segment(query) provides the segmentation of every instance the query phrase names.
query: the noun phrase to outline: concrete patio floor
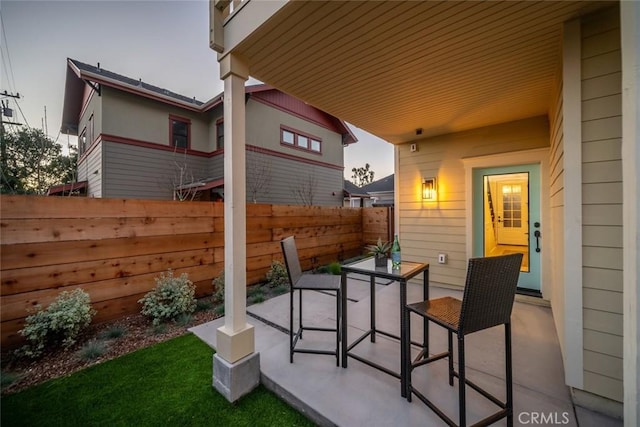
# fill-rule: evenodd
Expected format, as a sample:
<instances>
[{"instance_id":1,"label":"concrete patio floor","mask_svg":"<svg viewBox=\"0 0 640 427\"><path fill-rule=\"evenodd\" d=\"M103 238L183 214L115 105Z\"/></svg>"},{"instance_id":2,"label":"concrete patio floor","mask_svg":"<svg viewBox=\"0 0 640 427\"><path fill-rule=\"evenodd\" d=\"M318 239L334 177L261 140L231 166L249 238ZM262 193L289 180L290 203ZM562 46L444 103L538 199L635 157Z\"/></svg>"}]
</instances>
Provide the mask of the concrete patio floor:
<instances>
[{"instance_id":1,"label":"concrete patio floor","mask_svg":"<svg viewBox=\"0 0 640 427\"><path fill-rule=\"evenodd\" d=\"M260 355L261 382L320 426L435 426L446 425L435 414L415 397L410 403L400 396L400 381L350 357L347 370L336 366L335 357L323 355L296 354L293 365L289 363L288 347L289 295L285 294L248 307L249 323L255 326L255 346ZM569 388L564 385L564 373L561 355L550 308L516 301L512 316L514 401L514 425L535 425L534 418L543 416L560 425L579 426L621 426L622 422L572 405ZM498 327L468 335L466 339L467 377L500 398L504 398L504 328ZM415 369L412 383L453 419L457 421L457 380L452 387L448 385L446 359ZM353 342L369 326L369 282L364 277L350 276L348 285L349 343ZM380 281L376 288L377 328L399 335L399 287L397 283ZM305 291L303 313L306 323L335 325L335 296L317 292ZM356 347L356 352L399 372L400 350L398 341L378 335L375 344L365 340ZM467 419L471 424L496 411L497 407L467 387ZM191 331L212 347L216 347L216 331L225 321L221 319L191 328ZM299 345L331 348L334 338L333 334L307 332ZM446 350L447 337L444 329L431 324L430 351L437 353ZM431 298L449 295L460 298L462 292L431 286ZM421 300L421 286L408 284L408 302ZM417 341L422 330L418 316L412 316L412 338ZM505 419L495 425L506 425Z\"/></svg>"}]
</instances>

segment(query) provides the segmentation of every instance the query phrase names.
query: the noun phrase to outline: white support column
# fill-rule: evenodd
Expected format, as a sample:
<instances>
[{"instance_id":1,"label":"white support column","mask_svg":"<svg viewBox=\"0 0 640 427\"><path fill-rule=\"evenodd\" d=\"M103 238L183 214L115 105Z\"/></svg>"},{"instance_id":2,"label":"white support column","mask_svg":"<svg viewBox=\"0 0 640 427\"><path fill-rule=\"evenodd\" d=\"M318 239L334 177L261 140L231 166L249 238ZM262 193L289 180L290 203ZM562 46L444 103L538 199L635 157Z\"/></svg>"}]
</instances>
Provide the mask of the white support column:
<instances>
[{"instance_id":1,"label":"white support column","mask_svg":"<svg viewBox=\"0 0 640 427\"><path fill-rule=\"evenodd\" d=\"M564 281L563 285L564 295L564 332L563 353L566 385L582 390L584 386L583 375L583 332L582 233L582 139L581 122L582 118L581 81L581 33L580 20L565 21L563 31L563 101L564 187Z\"/></svg>"},{"instance_id":2,"label":"white support column","mask_svg":"<svg viewBox=\"0 0 640 427\"><path fill-rule=\"evenodd\" d=\"M214 387L232 403L256 387L259 382L259 355L254 352L254 327L246 322L246 173L245 150L245 93L244 84L248 77L248 66L240 59L231 53L220 60L220 75L224 82L224 217L225 269L225 323L216 332L216 346L217 352L214 356Z\"/></svg>"},{"instance_id":3,"label":"white support column","mask_svg":"<svg viewBox=\"0 0 640 427\"><path fill-rule=\"evenodd\" d=\"M640 421L640 408L638 397L640 390L640 358L638 352L640 337L640 318L637 313L640 306L640 294L638 286L640 279L639 267L640 263L640 239L639 235L640 225L640 203L638 197L640 186L640 150L637 142L640 137L640 111L638 104L640 97L640 55L638 54L640 33L640 3L623 0L620 5L621 9L622 90L622 154L623 184L623 227L624 231L623 250L623 332L624 422L624 426L637 426Z\"/></svg>"}]
</instances>

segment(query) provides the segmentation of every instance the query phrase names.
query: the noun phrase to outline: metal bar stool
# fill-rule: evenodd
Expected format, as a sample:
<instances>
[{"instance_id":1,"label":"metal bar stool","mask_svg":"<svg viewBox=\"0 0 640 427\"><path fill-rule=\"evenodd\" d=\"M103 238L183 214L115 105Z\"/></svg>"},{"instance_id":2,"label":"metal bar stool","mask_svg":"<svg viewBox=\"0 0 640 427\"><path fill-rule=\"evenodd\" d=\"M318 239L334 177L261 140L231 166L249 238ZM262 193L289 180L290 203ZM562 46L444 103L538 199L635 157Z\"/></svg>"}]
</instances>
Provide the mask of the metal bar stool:
<instances>
[{"instance_id":1,"label":"metal bar stool","mask_svg":"<svg viewBox=\"0 0 640 427\"><path fill-rule=\"evenodd\" d=\"M512 377L511 338L510 319L523 255L519 253L503 256L469 259L465 288L462 301L451 297L445 297L406 305L407 312L419 315L447 329L448 335L448 351L437 355L431 356L420 353L414 361L409 360L408 390L407 398L410 402L413 393L450 426L456 426L455 422L410 384L414 368L448 357L449 385L453 386L453 377L458 377L459 393L459 426L466 426L466 405L465 386L467 385L501 408L499 411L477 422L475 426L487 425L506 417L508 426L513 426L513 400ZM504 324L505 332L505 364L506 402L503 402L466 378L465 373L465 335L489 328ZM453 364L453 334L457 334L458 348L458 372L455 372ZM408 333L410 337L410 322L408 322ZM411 359L410 353L407 357Z\"/></svg>"},{"instance_id":2,"label":"metal bar stool","mask_svg":"<svg viewBox=\"0 0 640 427\"><path fill-rule=\"evenodd\" d=\"M341 308L341 297L340 276L321 274L311 274L303 275L300 264L294 237L290 236L281 241L281 245L283 252L290 283L290 326L289 330L290 342L290 363L293 363L293 357L294 353L305 353L334 355L336 358L336 366L339 366L340 331ZM309 326L303 326L302 311L302 295L305 290L332 292L336 292L336 328L329 328ZM326 350L302 348L296 348L298 340L302 340L303 331L310 331L333 332L336 334L336 342L335 350ZM294 291L299 290L299 322L297 328L294 327Z\"/></svg>"}]
</instances>

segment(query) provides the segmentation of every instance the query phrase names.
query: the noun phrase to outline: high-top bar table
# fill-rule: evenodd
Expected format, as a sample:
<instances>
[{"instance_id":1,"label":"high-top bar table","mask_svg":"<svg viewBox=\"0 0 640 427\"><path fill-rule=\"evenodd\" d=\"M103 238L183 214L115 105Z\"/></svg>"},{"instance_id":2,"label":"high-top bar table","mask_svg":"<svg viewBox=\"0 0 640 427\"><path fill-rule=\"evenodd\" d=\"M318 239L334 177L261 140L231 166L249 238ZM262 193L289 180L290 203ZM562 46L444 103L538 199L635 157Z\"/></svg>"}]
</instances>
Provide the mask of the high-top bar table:
<instances>
[{"instance_id":1,"label":"high-top bar table","mask_svg":"<svg viewBox=\"0 0 640 427\"><path fill-rule=\"evenodd\" d=\"M342 367L347 368L348 363L347 358L351 357L401 380L401 396L406 398L409 369L409 359L411 340L407 333L407 327L409 320L409 316L405 306L407 302L407 282L418 274L423 273L423 300L429 300L429 264L403 261L397 269L392 267L391 260L387 260L387 266L377 268L373 257L342 266L341 287L342 311L342 344L341 353ZM347 276L350 272L369 276L371 300L370 313L370 329L349 345L347 333L348 328L347 317ZM376 328L375 303L375 281L377 277L399 282L400 288L400 299L399 303L400 315L400 337L388 332ZM368 336L373 344L377 333L400 341L401 349L401 372L398 373L351 352L351 350ZM421 346L424 354L428 355L428 345L429 339L428 323L425 318L423 329L423 343L415 343Z\"/></svg>"}]
</instances>

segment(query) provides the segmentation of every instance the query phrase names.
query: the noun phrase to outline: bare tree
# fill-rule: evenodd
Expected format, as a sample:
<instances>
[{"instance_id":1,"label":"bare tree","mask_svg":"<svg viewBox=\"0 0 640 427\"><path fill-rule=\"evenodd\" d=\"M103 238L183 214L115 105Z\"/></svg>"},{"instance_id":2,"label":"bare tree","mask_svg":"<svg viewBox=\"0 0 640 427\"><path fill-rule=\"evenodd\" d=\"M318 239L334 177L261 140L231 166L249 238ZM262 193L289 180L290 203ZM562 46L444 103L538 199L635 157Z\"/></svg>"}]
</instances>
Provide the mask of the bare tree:
<instances>
[{"instance_id":1,"label":"bare tree","mask_svg":"<svg viewBox=\"0 0 640 427\"><path fill-rule=\"evenodd\" d=\"M272 177L272 163L266 154L260 153L258 147L251 145L247 145L246 170L247 192L253 203L257 203L257 199L259 195L263 196L268 195Z\"/></svg>"},{"instance_id":2,"label":"bare tree","mask_svg":"<svg viewBox=\"0 0 640 427\"><path fill-rule=\"evenodd\" d=\"M317 184L317 180L315 174L315 170L312 170L307 176L302 178L298 181L297 185L292 188L292 191L297 200L302 204L308 206L312 206L314 203L314 198L316 190Z\"/></svg>"},{"instance_id":3,"label":"bare tree","mask_svg":"<svg viewBox=\"0 0 640 427\"><path fill-rule=\"evenodd\" d=\"M178 160L177 153L174 148L173 173L170 179L169 186L173 194L173 199L181 201L193 201L198 192L199 184L195 179L187 160L186 151L183 153L183 157L181 161Z\"/></svg>"}]
</instances>

